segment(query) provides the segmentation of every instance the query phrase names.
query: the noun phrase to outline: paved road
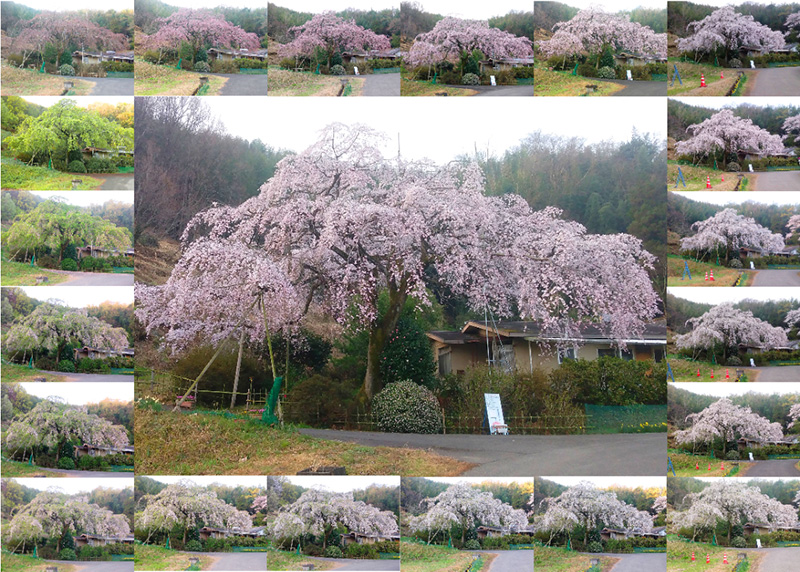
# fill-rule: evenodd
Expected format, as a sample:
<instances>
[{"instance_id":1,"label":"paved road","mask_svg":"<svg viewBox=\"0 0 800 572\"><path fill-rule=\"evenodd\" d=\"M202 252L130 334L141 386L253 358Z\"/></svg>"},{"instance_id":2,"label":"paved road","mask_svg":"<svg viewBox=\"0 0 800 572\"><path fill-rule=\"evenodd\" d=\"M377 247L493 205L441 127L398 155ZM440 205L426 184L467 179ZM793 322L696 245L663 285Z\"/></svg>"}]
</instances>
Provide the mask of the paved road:
<instances>
[{"instance_id":1,"label":"paved road","mask_svg":"<svg viewBox=\"0 0 800 572\"><path fill-rule=\"evenodd\" d=\"M759 373L757 380L759 382L795 382L800 381L800 366L774 366L776 367L756 368Z\"/></svg>"},{"instance_id":2,"label":"paved road","mask_svg":"<svg viewBox=\"0 0 800 572\"><path fill-rule=\"evenodd\" d=\"M44 373L60 376L64 378L64 381L71 382L128 382L132 383L135 380L133 375L96 374L74 373L68 373L42 370L40 370Z\"/></svg>"},{"instance_id":3,"label":"paved road","mask_svg":"<svg viewBox=\"0 0 800 572\"><path fill-rule=\"evenodd\" d=\"M789 287L800 286L800 270L796 269L766 269L757 271L753 281L752 286L757 287Z\"/></svg>"},{"instance_id":4,"label":"paved road","mask_svg":"<svg viewBox=\"0 0 800 572\"><path fill-rule=\"evenodd\" d=\"M800 460L796 459L783 459L779 460L758 461L752 467L747 470L746 475L748 477L800 477L800 470L796 469L796 465Z\"/></svg>"},{"instance_id":5,"label":"paved road","mask_svg":"<svg viewBox=\"0 0 800 572\"><path fill-rule=\"evenodd\" d=\"M775 171L771 172L761 172L753 174L749 174L752 184L752 191L800 191L800 171Z\"/></svg>"},{"instance_id":6,"label":"paved road","mask_svg":"<svg viewBox=\"0 0 800 572\"><path fill-rule=\"evenodd\" d=\"M209 570L216 571L231 571L235 572L244 571L258 571L262 572L266 570L267 562L267 552L250 552L248 553L205 553L205 555L213 557L215 559Z\"/></svg>"},{"instance_id":7,"label":"paved road","mask_svg":"<svg viewBox=\"0 0 800 572\"><path fill-rule=\"evenodd\" d=\"M130 174L110 174L108 175L93 175L94 177L103 179L103 183L99 188L99 190L125 190L134 191L134 175Z\"/></svg>"},{"instance_id":8,"label":"paved road","mask_svg":"<svg viewBox=\"0 0 800 572\"><path fill-rule=\"evenodd\" d=\"M220 95L225 96L267 96L267 74L208 74L228 79L220 91Z\"/></svg>"},{"instance_id":9,"label":"paved road","mask_svg":"<svg viewBox=\"0 0 800 572\"><path fill-rule=\"evenodd\" d=\"M761 549L757 551L766 555L758 569L765 572L797 572L800 567L800 548L795 547L793 548L771 548Z\"/></svg>"},{"instance_id":10,"label":"paved road","mask_svg":"<svg viewBox=\"0 0 800 572\"><path fill-rule=\"evenodd\" d=\"M93 83L94 85L89 95L96 96L134 96L134 78L80 78L80 79Z\"/></svg>"},{"instance_id":11,"label":"paved road","mask_svg":"<svg viewBox=\"0 0 800 572\"><path fill-rule=\"evenodd\" d=\"M667 96L667 82L649 81L604 80L591 77L591 81L601 81L610 83L614 83L625 86L625 88L610 95L614 96Z\"/></svg>"},{"instance_id":12,"label":"paved road","mask_svg":"<svg viewBox=\"0 0 800 572\"><path fill-rule=\"evenodd\" d=\"M400 96L400 73L392 73L388 74L369 74L362 76L348 76L353 78L358 77L365 79L365 81L362 92L362 96Z\"/></svg>"},{"instance_id":13,"label":"paved road","mask_svg":"<svg viewBox=\"0 0 800 572\"><path fill-rule=\"evenodd\" d=\"M507 551L492 551L488 553L497 554L487 572L533 572L534 568L533 551L523 550L511 550Z\"/></svg>"},{"instance_id":14,"label":"paved road","mask_svg":"<svg viewBox=\"0 0 800 572\"><path fill-rule=\"evenodd\" d=\"M48 560L44 562L56 564L72 565L76 566L78 572L134 572L134 561L124 562L85 562Z\"/></svg>"},{"instance_id":15,"label":"paved road","mask_svg":"<svg viewBox=\"0 0 800 572\"><path fill-rule=\"evenodd\" d=\"M621 559L611 570L611 572L665 572L666 568L666 553L655 553L651 554L603 554L607 556ZM593 555L587 554L588 558Z\"/></svg>"},{"instance_id":16,"label":"paved road","mask_svg":"<svg viewBox=\"0 0 800 572\"><path fill-rule=\"evenodd\" d=\"M476 86L452 85L447 85L443 87L474 90L478 92L473 96L534 96L534 87L529 85L517 86L486 86L482 85Z\"/></svg>"},{"instance_id":17,"label":"paved road","mask_svg":"<svg viewBox=\"0 0 800 572\"><path fill-rule=\"evenodd\" d=\"M459 435L426 435L307 429L301 429L302 433L319 438L357 443L368 446L407 447L430 450L443 455L478 465L464 473L465 476L511 476L548 475L577 476L604 474L608 476L631 475L660 475L663 471L666 433L594 435L517 436Z\"/></svg>"},{"instance_id":18,"label":"paved road","mask_svg":"<svg viewBox=\"0 0 800 572\"><path fill-rule=\"evenodd\" d=\"M134 286L134 274L123 274L83 272L77 272L57 270L48 270L51 272L68 276L68 280L58 285L61 286Z\"/></svg>"},{"instance_id":19,"label":"paved road","mask_svg":"<svg viewBox=\"0 0 800 572\"><path fill-rule=\"evenodd\" d=\"M364 572L373 571L377 572L388 571L400 571L400 560L380 560L348 559L318 558L308 557L309 561L327 561L342 565L334 568L337 571L360 571Z\"/></svg>"},{"instance_id":20,"label":"paved road","mask_svg":"<svg viewBox=\"0 0 800 572\"><path fill-rule=\"evenodd\" d=\"M765 96L796 95L800 94L800 67L787 67L783 68L772 68L758 69L756 73L750 73L746 86L752 84L747 91L747 95L752 96Z\"/></svg>"}]
</instances>

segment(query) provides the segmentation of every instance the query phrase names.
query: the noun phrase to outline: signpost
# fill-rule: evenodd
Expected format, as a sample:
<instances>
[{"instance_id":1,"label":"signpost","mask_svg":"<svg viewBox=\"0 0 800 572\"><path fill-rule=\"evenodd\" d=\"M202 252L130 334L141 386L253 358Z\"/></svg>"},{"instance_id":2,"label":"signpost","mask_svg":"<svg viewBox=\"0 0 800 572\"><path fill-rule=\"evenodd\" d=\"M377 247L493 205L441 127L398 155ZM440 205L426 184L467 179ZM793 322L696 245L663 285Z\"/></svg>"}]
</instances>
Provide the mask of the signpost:
<instances>
[{"instance_id":1,"label":"signpost","mask_svg":"<svg viewBox=\"0 0 800 572\"><path fill-rule=\"evenodd\" d=\"M626 70L626 74L628 82L629 81L633 81L632 74L631 70Z\"/></svg>"},{"instance_id":2,"label":"signpost","mask_svg":"<svg viewBox=\"0 0 800 572\"><path fill-rule=\"evenodd\" d=\"M493 394L485 393L485 419L488 424L491 435L498 434L508 435L508 427L505 423L499 394Z\"/></svg>"},{"instance_id":3,"label":"signpost","mask_svg":"<svg viewBox=\"0 0 800 572\"><path fill-rule=\"evenodd\" d=\"M749 172L753 173L754 171L752 164L748 164Z\"/></svg>"},{"instance_id":4,"label":"signpost","mask_svg":"<svg viewBox=\"0 0 800 572\"><path fill-rule=\"evenodd\" d=\"M490 82L492 86L496 86L496 77L493 75L491 75L490 78Z\"/></svg>"},{"instance_id":5,"label":"signpost","mask_svg":"<svg viewBox=\"0 0 800 572\"><path fill-rule=\"evenodd\" d=\"M354 72L356 76L360 75L359 72L358 67L356 66L354 66Z\"/></svg>"}]
</instances>

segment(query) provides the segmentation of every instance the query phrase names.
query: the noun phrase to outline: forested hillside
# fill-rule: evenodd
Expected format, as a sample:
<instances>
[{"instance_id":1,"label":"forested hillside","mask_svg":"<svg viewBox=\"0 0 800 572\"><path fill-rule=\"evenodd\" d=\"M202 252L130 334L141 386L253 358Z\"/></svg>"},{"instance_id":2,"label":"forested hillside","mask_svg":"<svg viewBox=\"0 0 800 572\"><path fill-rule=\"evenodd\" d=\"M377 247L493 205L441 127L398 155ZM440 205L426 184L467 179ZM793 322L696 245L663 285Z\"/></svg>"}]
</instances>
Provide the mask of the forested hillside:
<instances>
[{"instance_id":1,"label":"forested hillside","mask_svg":"<svg viewBox=\"0 0 800 572\"><path fill-rule=\"evenodd\" d=\"M403 37L410 41L419 34L431 31L439 20L443 19L445 15L424 11L424 4L408 2L402 2L400 17L402 21L401 27ZM506 14L493 16L487 20L490 26L513 34L520 37L525 37L534 40L534 19L530 11L512 11Z\"/></svg>"},{"instance_id":2,"label":"forested hillside","mask_svg":"<svg viewBox=\"0 0 800 572\"><path fill-rule=\"evenodd\" d=\"M800 308L800 300L792 298L775 300L762 301L750 299L746 299L733 305L737 308L752 312L755 317L765 321L776 327L786 327L784 320L787 313L791 310ZM702 315L710 309L713 305L694 302L668 293L667 298L667 323L668 327L678 333L685 333L690 329L686 324L686 320Z\"/></svg>"},{"instance_id":3,"label":"forested hillside","mask_svg":"<svg viewBox=\"0 0 800 572\"><path fill-rule=\"evenodd\" d=\"M547 1L542 2L535 3L534 22L536 29L550 31L556 23L568 21L578 13L579 9L564 3ZM667 8L658 9L643 7L638 7L628 11L619 11L615 13L628 15L630 20L651 28L655 33L662 33L666 31L667 21ZM612 10L613 3L606 6L608 12Z\"/></svg>"},{"instance_id":4,"label":"forested hillside","mask_svg":"<svg viewBox=\"0 0 800 572\"><path fill-rule=\"evenodd\" d=\"M388 8L380 10L361 10L351 8L335 12L339 17L355 21L357 25L381 35L391 38L392 47L399 47L401 28L401 9L393 8ZM286 43L292 39L287 32L290 28L301 25L313 17L313 13L296 11L289 7L292 3L288 2L284 5L277 5L269 2L268 9L269 13L268 34L271 39L280 43ZM401 3L401 7L406 5Z\"/></svg>"},{"instance_id":5,"label":"forested hillside","mask_svg":"<svg viewBox=\"0 0 800 572\"><path fill-rule=\"evenodd\" d=\"M778 31L786 31L784 24L788 15L800 10L800 3L772 4L768 3L746 2L734 6L736 12L746 15L752 15L756 21ZM701 20L716 10L718 6L707 5L684 1L670 2L668 17L668 31L680 37L684 37L688 35L687 25L692 22Z\"/></svg>"},{"instance_id":6,"label":"forested hillside","mask_svg":"<svg viewBox=\"0 0 800 572\"><path fill-rule=\"evenodd\" d=\"M216 6L212 11L223 15L226 20L234 25L242 28L248 32L257 34L260 38L265 36L267 28L267 8L243 8L224 6ZM158 18L164 18L178 11L180 7L171 5L160 0L135 0L135 23L137 27L149 33L153 21Z\"/></svg>"}]
</instances>

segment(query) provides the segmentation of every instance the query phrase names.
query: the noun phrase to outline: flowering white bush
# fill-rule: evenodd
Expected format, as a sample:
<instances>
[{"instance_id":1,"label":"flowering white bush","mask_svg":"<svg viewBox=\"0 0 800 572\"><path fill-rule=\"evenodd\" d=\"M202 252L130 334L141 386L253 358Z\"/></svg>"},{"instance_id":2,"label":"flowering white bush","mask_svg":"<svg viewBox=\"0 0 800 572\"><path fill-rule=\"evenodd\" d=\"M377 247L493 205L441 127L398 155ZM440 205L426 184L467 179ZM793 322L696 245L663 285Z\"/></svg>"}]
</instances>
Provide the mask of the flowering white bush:
<instances>
[{"instance_id":1,"label":"flowering white bush","mask_svg":"<svg viewBox=\"0 0 800 572\"><path fill-rule=\"evenodd\" d=\"M442 429L442 411L437 399L428 389L411 381L402 381L390 384L375 397L372 406L372 416L379 430L386 432L407 433L440 433Z\"/></svg>"}]
</instances>

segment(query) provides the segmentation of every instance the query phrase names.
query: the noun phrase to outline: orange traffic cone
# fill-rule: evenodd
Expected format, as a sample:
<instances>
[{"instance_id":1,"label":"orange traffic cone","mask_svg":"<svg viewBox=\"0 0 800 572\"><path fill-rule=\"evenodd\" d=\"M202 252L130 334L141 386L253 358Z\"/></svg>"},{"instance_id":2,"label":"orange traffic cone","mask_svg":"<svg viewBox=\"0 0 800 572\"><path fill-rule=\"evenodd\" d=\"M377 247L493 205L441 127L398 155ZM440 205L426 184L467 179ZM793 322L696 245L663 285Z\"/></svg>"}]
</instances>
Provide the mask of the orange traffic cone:
<instances>
[{"instance_id":1,"label":"orange traffic cone","mask_svg":"<svg viewBox=\"0 0 800 572\"><path fill-rule=\"evenodd\" d=\"M727 370L726 368L726 379L730 379L729 372L728 368Z\"/></svg>"},{"instance_id":2,"label":"orange traffic cone","mask_svg":"<svg viewBox=\"0 0 800 572\"><path fill-rule=\"evenodd\" d=\"M710 176L711 175L707 176L707 183L706 188L711 190L712 186L710 182Z\"/></svg>"},{"instance_id":3,"label":"orange traffic cone","mask_svg":"<svg viewBox=\"0 0 800 572\"><path fill-rule=\"evenodd\" d=\"M710 564L710 554L707 553L707 557L706 562L708 564Z\"/></svg>"},{"instance_id":4,"label":"orange traffic cone","mask_svg":"<svg viewBox=\"0 0 800 572\"><path fill-rule=\"evenodd\" d=\"M727 557L727 555L725 551L723 554L723 562L724 564L728 564Z\"/></svg>"},{"instance_id":5,"label":"orange traffic cone","mask_svg":"<svg viewBox=\"0 0 800 572\"><path fill-rule=\"evenodd\" d=\"M705 79L704 78L704 74L701 74L701 83L700 87L706 87Z\"/></svg>"},{"instance_id":6,"label":"orange traffic cone","mask_svg":"<svg viewBox=\"0 0 800 572\"><path fill-rule=\"evenodd\" d=\"M714 281L713 270L713 268L710 272L710 281Z\"/></svg>"},{"instance_id":7,"label":"orange traffic cone","mask_svg":"<svg viewBox=\"0 0 800 572\"><path fill-rule=\"evenodd\" d=\"M693 550L691 556L691 561L694 562L695 560L695 553Z\"/></svg>"},{"instance_id":8,"label":"orange traffic cone","mask_svg":"<svg viewBox=\"0 0 800 572\"><path fill-rule=\"evenodd\" d=\"M695 469L698 470L699 470L699 462L700 461L696 462L696 466Z\"/></svg>"},{"instance_id":9,"label":"orange traffic cone","mask_svg":"<svg viewBox=\"0 0 800 572\"><path fill-rule=\"evenodd\" d=\"M709 461L708 470L709 471L711 471L711 464Z\"/></svg>"},{"instance_id":10,"label":"orange traffic cone","mask_svg":"<svg viewBox=\"0 0 800 572\"><path fill-rule=\"evenodd\" d=\"M721 462L721 470L723 470L724 472L725 468L724 466L724 462L725 461Z\"/></svg>"},{"instance_id":11,"label":"orange traffic cone","mask_svg":"<svg viewBox=\"0 0 800 572\"><path fill-rule=\"evenodd\" d=\"M700 369L698 367L697 377L701 377Z\"/></svg>"},{"instance_id":12,"label":"orange traffic cone","mask_svg":"<svg viewBox=\"0 0 800 572\"><path fill-rule=\"evenodd\" d=\"M705 274L705 279L703 280L707 281L709 280L708 273L708 271L706 271Z\"/></svg>"},{"instance_id":13,"label":"orange traffic cone","mask_svg":"<svg viewBox=\"0 0 800 572\"><path fill-rule=\"evenodd\" d=\"M714 379L714 373L712 368L711 373L711 374L710 378L713 379Z\"/></svg>"},{"instance_id":14,"label":"orange traffic cone","mask_svg":"<svg viewBox=\"0 0 800 572\"><path fill-rule=\"evenodd\" d=\"M724 79L724 71L721 71L720 75L720 79Z\"/></svg>"},{"instance_id":15,"label":"orange traffic cone","mask_svg":"<svg viewBox=\"0 0 800 572\"><path fill-rule=\"evenodd\" d=\"M724 175L722 175L721 178L721 182L723 182L724 184L725 178L724 180Z\"/></svg>"}]
</instances>

